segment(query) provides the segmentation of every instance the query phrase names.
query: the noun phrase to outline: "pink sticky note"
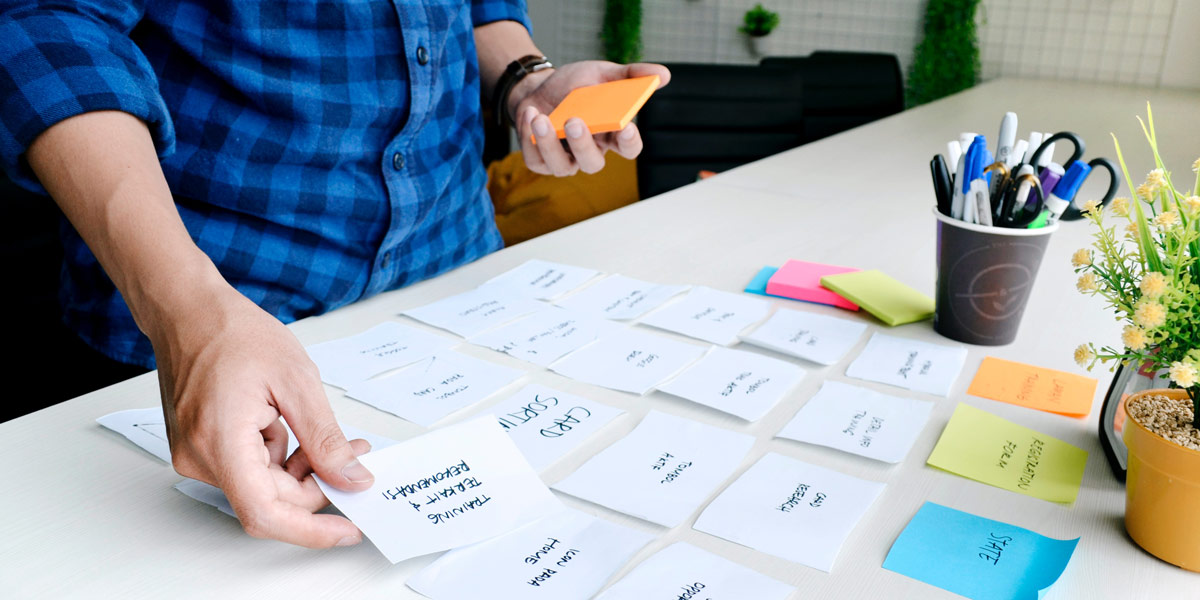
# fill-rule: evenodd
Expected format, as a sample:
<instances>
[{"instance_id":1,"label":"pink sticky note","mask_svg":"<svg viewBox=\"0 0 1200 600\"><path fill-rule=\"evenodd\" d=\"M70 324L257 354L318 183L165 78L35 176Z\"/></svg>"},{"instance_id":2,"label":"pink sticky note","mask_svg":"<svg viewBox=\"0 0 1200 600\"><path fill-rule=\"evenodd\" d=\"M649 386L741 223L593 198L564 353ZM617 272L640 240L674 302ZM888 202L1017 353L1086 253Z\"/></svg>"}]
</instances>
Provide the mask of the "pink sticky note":
<instances>
[{"instance_id":1,"label":"pink sticky note","mask_svg":"<svg viewBox=\"0 0 1200 600\"><path fill-rule=\"evenodd\" d=\"M859 271L859 269L794 260L788 260L768 281L766 289L767 294L835 306L857 311L859 307L843 297L821 286L820 281L823 276Z\"/></svg>"}]
</instances>

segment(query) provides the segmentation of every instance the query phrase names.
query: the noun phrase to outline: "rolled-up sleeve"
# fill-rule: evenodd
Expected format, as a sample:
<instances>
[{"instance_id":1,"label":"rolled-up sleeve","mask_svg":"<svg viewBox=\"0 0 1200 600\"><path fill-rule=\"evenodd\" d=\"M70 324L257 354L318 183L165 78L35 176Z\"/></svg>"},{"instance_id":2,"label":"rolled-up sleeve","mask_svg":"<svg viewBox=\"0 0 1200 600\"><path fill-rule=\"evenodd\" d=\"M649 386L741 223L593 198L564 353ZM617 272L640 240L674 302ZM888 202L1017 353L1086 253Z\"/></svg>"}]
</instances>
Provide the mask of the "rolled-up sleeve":
<instances>
[{"instance_id":1,"label":"rolled-up sleeve","mask_svg":"<svg viewBox=\"0 0 1200 600\"><path fill-rule=\"evenodd\" d=\"M476 27L497 21L508 20L519 22L532 33L532 29L528 15L526 4L524 0L471 0L471 12L473 25Z\"/></svg>"},{"instance_id":2,"label":"rolled-up sleeve","mask_svg":"<svg viewBox=\"0 0 1200 600\"><path fill-rule=\"evenodd\" d=\"M173 128L153 69L128 34L144 14L140 2L92 0L72 2L6 2L0 9L0 119L0 164L9 178L26 189L45 193L24 158L29 145L46 129L67 118L87 112L114 109L134 115L148 124L159 156L171 153L174 143Z\"/></svg>"}]
</instances>

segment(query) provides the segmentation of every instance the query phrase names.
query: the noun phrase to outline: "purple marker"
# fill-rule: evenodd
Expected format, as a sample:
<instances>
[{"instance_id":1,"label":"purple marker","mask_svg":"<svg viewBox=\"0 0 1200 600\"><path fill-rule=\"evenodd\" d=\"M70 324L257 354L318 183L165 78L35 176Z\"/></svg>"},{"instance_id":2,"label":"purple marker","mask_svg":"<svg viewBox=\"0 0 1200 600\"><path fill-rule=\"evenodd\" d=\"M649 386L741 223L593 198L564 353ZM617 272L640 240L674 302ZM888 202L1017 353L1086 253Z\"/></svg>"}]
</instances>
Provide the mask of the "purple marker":
<instances>
[{"instance_id":1,"label":"purple marker","mask_svg":"<svg viewBox=\"0 0 1200 600\"><path fill-rule=\"evenodd\" d=\"M1047 197L1051 194L1065 172L1062 166L1057 163L1051 162L1041 171L1040 180L1043 194Z\"/></svg>"}]
</instances>

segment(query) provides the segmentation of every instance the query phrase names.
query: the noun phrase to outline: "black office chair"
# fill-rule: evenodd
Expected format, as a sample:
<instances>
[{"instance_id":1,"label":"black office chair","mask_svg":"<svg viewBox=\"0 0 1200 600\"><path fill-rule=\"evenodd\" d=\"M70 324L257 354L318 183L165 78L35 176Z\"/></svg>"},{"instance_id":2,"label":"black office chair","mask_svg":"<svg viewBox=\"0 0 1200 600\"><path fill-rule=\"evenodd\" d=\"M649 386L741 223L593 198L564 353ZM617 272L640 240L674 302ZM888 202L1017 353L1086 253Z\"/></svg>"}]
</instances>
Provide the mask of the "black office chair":
<instances>
[{"instance_id":1,"label":"black office chair","mask_svg":"<svg viewBox=\"0 0 1200 600\"><path fill-rule=\"evenodd\" d=\"M723 171L899 112L903 107L903 86L898 60L887 54L837 52L816 52L806 57L769 57L758 66L697 64L669 64L672 74L671 84L654 94L639 114L638 123L646 146L638 160L638 187L642 199L694 182L700 170Z\"/></svg>"}]
</instances>

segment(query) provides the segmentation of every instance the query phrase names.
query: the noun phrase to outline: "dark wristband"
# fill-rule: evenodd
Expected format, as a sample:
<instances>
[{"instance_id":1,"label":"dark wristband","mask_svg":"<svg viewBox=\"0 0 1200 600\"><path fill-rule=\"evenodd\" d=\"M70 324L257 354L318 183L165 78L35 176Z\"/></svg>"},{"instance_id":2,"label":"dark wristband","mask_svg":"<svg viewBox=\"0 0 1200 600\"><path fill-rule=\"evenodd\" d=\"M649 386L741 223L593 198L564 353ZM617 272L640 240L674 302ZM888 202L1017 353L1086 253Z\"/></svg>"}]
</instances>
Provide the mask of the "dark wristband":
<instances>
[{"instance_id":1,"label":"dark wristband","mask_svg":"<svg viewBox=\"0 0 1200 600\"><path fill-rule=\"evenodd\" d=\"M553 67L552 63L545 56L533 55L528 55L510 63L499 79L494 90L492 107L498 126L510 126L514 124L512 118L507 112L506 107L509 95L514 87L527 75Z\"/></svg>"}]
</instances>

